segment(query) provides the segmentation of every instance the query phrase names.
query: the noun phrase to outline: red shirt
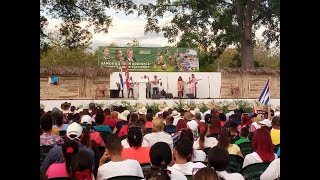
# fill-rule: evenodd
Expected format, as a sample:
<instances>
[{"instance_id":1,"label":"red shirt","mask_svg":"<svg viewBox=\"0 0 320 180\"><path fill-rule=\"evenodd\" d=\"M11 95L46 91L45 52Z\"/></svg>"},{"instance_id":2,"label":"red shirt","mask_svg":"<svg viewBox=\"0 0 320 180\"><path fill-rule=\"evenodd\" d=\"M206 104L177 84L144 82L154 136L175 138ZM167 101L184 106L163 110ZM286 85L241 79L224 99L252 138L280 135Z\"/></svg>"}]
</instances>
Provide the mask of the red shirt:
<instances>
[{"instance_id":1,"label":"red shirt","mask_svg":"<svg viewBox=\"0 0 320 180\"><path fill-rule=\"evenodd\" d=\"M119 133L119 137L126 135L127 135L128 131L127 133L128 127L128 125L124 125L120 130Z\"/></svg>"},{"instance_id":2,"label":"red shirt","mask_svg":"<svg viewBox=\"0 0 320 180\"><path fill-rule=\"evenodd\" d=\"M150 163L150 159L149 155L150 147L140 147L136 149L134 148L124 148L121 155L124 160L128 159L132 159L137 160L140 164L145 163Z\"/></svg>"},{"instance_id":3,"label":"red shirt","mask_svg":"<svg viewBox=\"0 0 320 180\"><path fill-rule=\"evenodd\" d=\"M107 126L111 126L109 127L114 128L116 125L118 121L115 119L111 119L111 117L109 116L105 116L105 118L103 124L103 125Z\"/></svg>"}]
</instances>

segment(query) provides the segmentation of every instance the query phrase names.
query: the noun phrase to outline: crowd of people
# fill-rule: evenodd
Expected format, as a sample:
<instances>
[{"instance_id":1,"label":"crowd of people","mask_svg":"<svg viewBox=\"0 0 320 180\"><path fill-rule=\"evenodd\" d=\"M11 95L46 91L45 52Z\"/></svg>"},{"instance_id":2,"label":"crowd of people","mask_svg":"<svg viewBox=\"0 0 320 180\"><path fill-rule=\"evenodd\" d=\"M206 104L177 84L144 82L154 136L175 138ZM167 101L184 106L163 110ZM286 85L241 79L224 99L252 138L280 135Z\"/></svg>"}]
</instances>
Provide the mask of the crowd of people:
<instances>
[{"instance_id":1,"label":"crowd of people","mask_svg":"<svg viewBox=\"0 0 320 180\"><path fill-rule=\"evenodd\" d=\"M143 104L138 103L134 112L130 112L121 105L103 109L93 103L89 104L88 108L82 109L77 109L69 103L63 103L60 109L56 107L46 113L42 104L40 108L40 147L51 147L40 165L40 179L49 179L66 177L79 180L103 180L120 176L135 176L142 179L188 179L192 178L196 180L215 179L236 180L245 178L240 172L229 172L228 167L231 160L229 156L234 155L243 158L242 169L252 164L259 163L270 163L259 179L272 180L280 178L280 105L273 109L269 106L265 107L259 106L256 113L247 113L233 105L228 106L229 112L224 114L219 106L212 103L207 103L208 111L200 112L199 108L185 108L179 112L163 104L159 104L159 112L155 112L151 109L146 109ZM252 147L252 152L244 155L240 145L251 141ZM275 153L275 146L279 147Z\"/></svg>"}]
</instances>

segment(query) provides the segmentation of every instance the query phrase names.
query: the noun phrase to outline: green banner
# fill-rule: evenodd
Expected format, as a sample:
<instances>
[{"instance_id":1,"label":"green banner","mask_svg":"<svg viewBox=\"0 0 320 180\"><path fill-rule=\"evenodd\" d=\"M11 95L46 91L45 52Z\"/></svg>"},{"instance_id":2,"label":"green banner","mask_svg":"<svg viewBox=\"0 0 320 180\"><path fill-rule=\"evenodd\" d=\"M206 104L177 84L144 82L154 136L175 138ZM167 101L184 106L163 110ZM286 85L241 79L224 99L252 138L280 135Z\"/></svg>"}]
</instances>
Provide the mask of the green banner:
<instances>
[{"instance_id":1,"label":"green banner","mask_svg":"<svg viewBox=\"0 0 320 180\"><path fill-rule=\"evenodd\" d=\"M126 62L128 62L129 71L152 71L161 72L165 71L172 72L186 72L199 71L199 62L198 53L196 48L186 48L164 47L115 47L99 46L99 65L102 67L112 67L119 70L119 62L122 61L122 65L125 70Z\"/></svg>"}]
</instances>

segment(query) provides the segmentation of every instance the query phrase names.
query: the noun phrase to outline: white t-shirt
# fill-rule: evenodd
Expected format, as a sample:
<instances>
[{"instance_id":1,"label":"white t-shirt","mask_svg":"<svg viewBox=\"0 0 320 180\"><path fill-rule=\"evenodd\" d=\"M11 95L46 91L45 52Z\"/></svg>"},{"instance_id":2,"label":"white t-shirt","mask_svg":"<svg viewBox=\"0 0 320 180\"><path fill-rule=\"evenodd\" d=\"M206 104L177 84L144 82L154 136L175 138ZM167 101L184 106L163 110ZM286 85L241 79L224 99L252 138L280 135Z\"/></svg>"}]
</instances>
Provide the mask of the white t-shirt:
<instances>
[{"instance_id":1,"label":"white t-shirt","mask_svg":"<svg viewBox=\"0 0 320 180\"><path fill-rule=\"evenodd\" d=\"M148 142L149 140L150 146L151 146L158 142L164 142L168 144L170 147L172 151L173 147L173 140L172 136L165 132L161 131L162 132L156 132L150 133L145 135L144 137Z\"/></svg>"},{"instance_id":2,"label":"white t-shirt","mask_svg":"<svg viewBox=\"0 0 320 180\"><path fill-rule=\"evenodd\" d=\"M119 176L131 175L132 176L138 176L144 178L144 177L141 166L137 160L128 159L126 160L125 160L117 162L110 161L110 162L104 164L98 168L97 176L97 180L105 180L112 177Z\"/></svg>"},{"instance_id":3,"label":"white t-shirt","mask_svg":"<svg viewBox=\"0 0 320 180\"><path fill-rule=\"evenodd\" d=\"M175 168L174 170L173 168L168 166L167 169L171 171L170 178L172 180L187 180L186 176L179 171L178 172Z\"/></svg>"},{"instance_id":4,"label":"white t-shirt","mask_svg":"<svg viewBox=\"0 0 320 180\"><path fill-rule=\"evenodd\" d=\"M204 142L204 147L206 148L210 148L216 146L218 144L218 140L214 137L205 137ZM195 141L194 141L193 145L193 149L200 149L199 144L199 139L201 138L199 138Z\"/></svg>"},{"instance_id":5,"label":"white t-shirt","mask_svg":"<svg viewBox=\"0 0 320 180\"><path fill-rule=\"evenodd\" d=\"M180 172L185 175L192 175L192 172L193 168L201 168L206 167L203 163L199 162L195 163L191 162L187 162L186 164L177 164L175 163L171 168L176 170Z\"/></svg>"},{"instance_id":6,"label":"white t-shirt","mask_svg":"<svg viewBox=\"0 0 320 180\"><path fill-rule=\"evenodd\" d=\"M127 140L127 138L123 140L122 139L121 143L123 147L124 148L130 148L130 146ZM144 138L142 144L141 148L142 147L150 147L150 145L149 141Z\"/></svg>"},{"instance_id":7,"label":"white t-shirt","mask_svg":"<svg viewBox=\"0 0 320 180\"><path fill-rule=\"evenodd\" d=\"M244 177L239 173L229 173L225 171L218 171L220 175L224 177L225 180L244 180Z\"/></svg>"},{"instance_id":8,"label":"white t-shirt","mask_svg":"<svg viewBox=\"0 0 320 180\"><path fill-rule=\"evenodd\" d=\"M206 159L206 155L204 151L200 150L193 150L193 154L191 160L194 161L205 161Z\"/></svg>"},{"instance_id":9,"label":"white t-shirt","mask_svg":"<svg viewBox=\"0 0 320 180\"><path fill-rule=\"evenodd\" d=\"M266 170L261 174L260 179L263 180L271 180L269 179L273 180L278 178L279 176L280 178L280 158L276 158L278 159L275 159L271 162Z\"/></svg>"},{"instance_id":10,"label":"white t-shirt","mask_svg":"<svg viewBox=\"0 0 320 180\"><path fill-rule=\"evenodd\" d=\"M255 152L253 152L251 153L246 155L244 159L243 166L242 168L246 167L248 165L255 163L259 163L263 162L259 155ZM276 160L278 158L277 154L274 153L275 157Z\"/></svg>"}]
</instances>

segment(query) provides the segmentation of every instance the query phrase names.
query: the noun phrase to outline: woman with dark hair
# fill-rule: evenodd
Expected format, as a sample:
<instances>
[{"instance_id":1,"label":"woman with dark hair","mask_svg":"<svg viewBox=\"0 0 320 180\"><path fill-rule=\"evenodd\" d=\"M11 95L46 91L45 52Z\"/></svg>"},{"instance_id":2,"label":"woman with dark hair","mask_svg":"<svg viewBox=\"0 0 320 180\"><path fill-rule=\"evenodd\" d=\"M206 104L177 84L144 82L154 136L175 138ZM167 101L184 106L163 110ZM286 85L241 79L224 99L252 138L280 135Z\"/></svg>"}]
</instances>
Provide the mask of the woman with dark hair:
<instances>
[{"instance_id":1,"label":"woman with dark hair","mask_svg":"<svg viewBox=\"0 0 320 180\"><path fill-rule=\"evenodd\" d=\"M263 129L260 128L260 129L255 130L252 141L252 147L254 150L255 151L245 156L243 164L243 168L248 165L255 163L266 162L271 162L275 159L278 158L277 154L274 153L274 146L272 143L271 137L269 132L267 130Z\"/></svg>"},{"instance_id":2,"label":"woman with dark hair","mask_svg":"<svg viewBox=\"0 0 320 180\"><path fill-rule=\"evenodd\" d=\"M223 128L220 134L219 133L218 142L217 146L225 148L229 153L230 154L237 155L243 157L243 156L240 149L238 145L234 144L231 144L230 141L230 132L227 130L229 129Z\"/></svg>"},{"instance_id":3,"label":"woman with dark hair","mask_svg":"<svg viewBox=\"0 0 320 180\"><path fill-rule=\"evenodd\" d=\"M151 148L149 153L151 164L151 169L146 177L147 180L150 179L166 179L171 180L169 179L175 180L173 179L180 180L187 179L182 173L168 166L171 163L172 159L172 154L171 149L167 143L163 142L158 142L151 146Z\"/></svg>"},{"instance_id":4,"label":"woman with dark hair","mask_svg":"<svg viewBox=\"0 0 320 180\"><path fill-rule=\"evenodd\" d=\"M216 146L218 143L217 139L214 137L206 137L206 134L208 130L208 125L205 123L200 123L198 127L199 137L194 143L193 146L194 149L198 149L203 150L206 148L210 148Z\"/></svg>"},{"instance_id":5,"label":"woman with dark hair","mask_svg":"<svg viewBox=\"0 0 320 180\"><path fill-rule=\"evenodd\" d=\"M83 151L80 151L72 158L70 172L71 170L71 176L73 179L80 180L95 180L93 173L92 174L93 165L91 160L90 157L87 152Z\"/></svg>"},{"instance_id":6,"label":"woman with dark hair","mask_svg":"<svg viewBox=\"0 0 320 180\"><path fill-rule=\"evenodd\" d=\"M146 121L147 119L146 124L146 128L152 128L152 123L153 117L152 113L147 113L146 116Z\"/></svg>"},{"instance_id":7,"label":"woman with dark hair","mask_svg":"<svg viewBox=\"0 0 320 180\"><path fill-rule=\"evenodd\" d=\"M199 162L193 163L191 160L193 152L193 150L192 146L193 142L186 138L181 138L174 144L173 155L175 163L171 168L176 170L180 172L185 175L192 175L192 172L194 168L201 168L206 167L203 163Z\"/></svg>"},{"instance_id":8,"label":"woman with dark hair","mask_svg":"<svg viewBox=\"0 0 320 180\"><path fill-rule=\"evenodd\" d=\"M222 178L220 179L219 175L217 173L214 169L209 167L207 167L199 169L193 177L193 180L222 180Z\"/></svg>"},{"instance_id":9,"label":"woman with dark hair","mask_svg":"<svg viewBox=\"0 0 320 180\"><path fill-rule=\"evenodd\" d=\"M70 166L71 168L71 160L74 155L79 152L79 146L77 142L72 140L67 140L62 146L62 151L65 162L61 163L54 163L50 165L46 172L46 177L47 175L48 179L62 177L70 177L71 175Z\"/></svg>"},{"instance_id":10,"label":"woman with dark hair","mask_svg":"<svg viewBox=\"0 0 320 180\"><path fill-rule=\"evenodd\" d=\"M211 148L208 153L208 167L215 169L225 180L244 180L244 177L239 173L228 173L226 170L230 162L230 156L228 152L225 148L216 146L216 147Z\"/></svg>"},{"instance_id":11,"label":"woman with dark hair","mask_svg":"<svg viewBox=\"0 0 320 180\"><path fill-rule=\"evenodd\" d=\"M187 139L192 142L192 146L193 150L191 158L192 161L205 161L206 157L206 155L204 151L202 150L198 150L193 148L194 140L194 135L192 131L193 130L191 130L187 128L188 129L183 129L181 132L179 139Z\"/></svg>"},{"instance_id":12,"label":"woman with dark hair","mask_svg":"<svg viewBox=\"0 0 320 180\"><path fill-rule=\"evenodd\" d=\"M140 163L150 163L150 159L149 156L144 156L147 154L149 154L150 148L151 147L142 147L143 137L142 132L140 127L137 127L133 126L128 129L128 134L127 141L130 147L131 148L124 148L121 155L123 159L134 159L138 161Z\"/></svg>"}]
</instances>

